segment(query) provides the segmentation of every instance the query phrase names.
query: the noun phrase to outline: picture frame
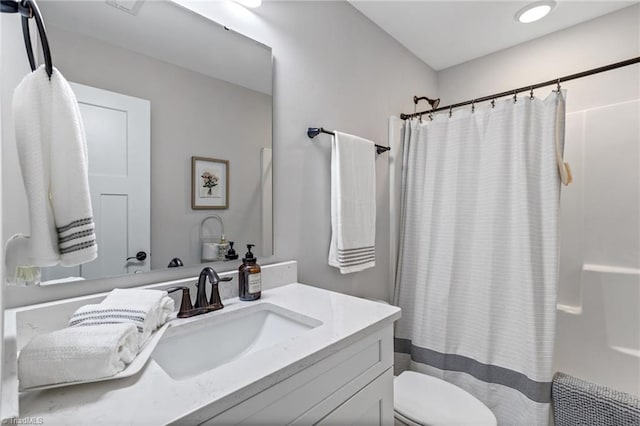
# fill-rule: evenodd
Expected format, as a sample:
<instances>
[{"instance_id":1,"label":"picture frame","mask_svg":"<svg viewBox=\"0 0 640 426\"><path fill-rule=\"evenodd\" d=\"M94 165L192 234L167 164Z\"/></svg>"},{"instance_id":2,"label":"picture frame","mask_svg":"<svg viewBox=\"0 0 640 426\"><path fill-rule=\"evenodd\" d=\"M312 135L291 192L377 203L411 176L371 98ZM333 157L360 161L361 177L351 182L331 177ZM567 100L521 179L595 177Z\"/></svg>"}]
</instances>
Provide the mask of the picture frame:
<instances>
[{"instance_id":1,"label":"picture frame","mask_svg":"<svg viewBox=\"0 0 640 426\"><path fill-rule=\"evenodd\" d=\"M229 161L220 159L192 156L191 166L191 173L192 177L191 184L192 188L191 207L194 210L228 209L229 205Z\"/></svg>"}]
</instances>

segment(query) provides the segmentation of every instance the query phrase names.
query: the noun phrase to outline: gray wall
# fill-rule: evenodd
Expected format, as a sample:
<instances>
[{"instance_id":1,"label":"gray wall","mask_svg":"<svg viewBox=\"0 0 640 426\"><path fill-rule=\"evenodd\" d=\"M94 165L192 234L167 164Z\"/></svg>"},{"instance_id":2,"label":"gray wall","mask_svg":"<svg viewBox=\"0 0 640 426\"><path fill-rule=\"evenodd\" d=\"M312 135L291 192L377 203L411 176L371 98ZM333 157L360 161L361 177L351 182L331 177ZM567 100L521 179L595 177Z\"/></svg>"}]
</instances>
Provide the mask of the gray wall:
<instances>
[{"instance_id":1,"label":"gray wall","mask_svg":"<svg viewBox=\"0 0 640 426\"><path fill-rule=\"evenodd\" d=\"M52 52L55 52L55 65L69 81L149 100L151 104L151 268L165 268L172 257L180 257L186 265L200 264L199 228L200 220L210 214L219 214L224 220L226 237L239 243L258 242L260 229L260 148L271 147L271 96L207 76L88 37L49 26L48 31ZM195 211L191 209L191 156L225 159L230 161L230 208L226 210ZM9 216L21 217L22 227L4 225L6 236L19 231L28 233L27 205L4 204ZM22 199L23 187L9 182L20 182L21 177L4 174L6 197ZM218 225L212 221L208 234L220 234ZM15 162L8 155L4 162Z\"/></svg>"},{"instance_id":2,"label":"gray wall","mask_svg":"<svg viewBox=\"0 0 640 426\"><path fill-rule=\"evenodd\" d=\"M389 157L386 153L377 158L377 202L376 267L359 273L344 275L326 264L330 239L330 138L324 134L311 141L305 135L307 126L321 126L362 136L383 145L387 144L388 116L413 111L412 96L417 95L437 96L435 72L346 2L266 2L258 9L250 11L241 9L230 2L190 2L187 6L231 28L272 47L275 60L274 101L275 256L272 260L298 259L299 281L343 293L389 300Z\"/></svg>"}]
</instances>

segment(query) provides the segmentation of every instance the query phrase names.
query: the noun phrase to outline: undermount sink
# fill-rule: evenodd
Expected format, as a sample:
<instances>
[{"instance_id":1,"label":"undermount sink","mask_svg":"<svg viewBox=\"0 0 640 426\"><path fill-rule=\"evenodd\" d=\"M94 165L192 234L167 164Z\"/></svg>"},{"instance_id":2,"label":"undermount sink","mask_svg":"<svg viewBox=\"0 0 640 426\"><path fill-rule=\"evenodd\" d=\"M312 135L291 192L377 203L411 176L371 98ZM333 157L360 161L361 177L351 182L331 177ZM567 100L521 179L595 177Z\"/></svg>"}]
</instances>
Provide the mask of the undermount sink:
<instances>
[{"instance_id":1,"label":"undermount sink","mask_svg":"<svg viewBox=\"0 0 640 426\"><path fill-rule=\"evenodd\" d=\"M171 377L177 380L187 379L256 352L273 346L288 339L298 336L322 324L320 321L268 303L262 303L211 316L204 315L196 319L169 328L150 357Z\"/></svg>"}]
</instances>

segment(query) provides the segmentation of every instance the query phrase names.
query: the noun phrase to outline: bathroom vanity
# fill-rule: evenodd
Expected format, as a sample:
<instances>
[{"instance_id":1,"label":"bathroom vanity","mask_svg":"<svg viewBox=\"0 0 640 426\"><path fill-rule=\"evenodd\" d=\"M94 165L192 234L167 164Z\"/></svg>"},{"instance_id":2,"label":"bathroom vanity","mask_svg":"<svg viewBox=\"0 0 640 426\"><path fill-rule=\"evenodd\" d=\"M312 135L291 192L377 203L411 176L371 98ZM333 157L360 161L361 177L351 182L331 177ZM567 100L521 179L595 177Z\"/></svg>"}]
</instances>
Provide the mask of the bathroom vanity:
<instances>
[{"instance_id":1,"label":"bathroom vanity","mask_svg":"<svg viewBox=\"0 0 640 426\"><path fill-rule=\"evenodd\" d=\"M192 318L173 320L141 372L128 378L21 393L19 397L19 418L42 418L46 424L116 424L122 422L152 424L289 424L339 424L345 421L372 424L393 424L393 322L401 316L398 308L297 283L274 283L282 265L265 267L266 289L258 302L244 302L223 296L224 309ZM77 306L99 300L101 294L12 310L7 313L7 345L23 346L28 335L37 334L62 322ZM154 284L150 288L166 288L176 282ZM230 289L237 285L235 274L220 274L234 276L233 282L223 284Z\"/></svg>"}]
</instances>

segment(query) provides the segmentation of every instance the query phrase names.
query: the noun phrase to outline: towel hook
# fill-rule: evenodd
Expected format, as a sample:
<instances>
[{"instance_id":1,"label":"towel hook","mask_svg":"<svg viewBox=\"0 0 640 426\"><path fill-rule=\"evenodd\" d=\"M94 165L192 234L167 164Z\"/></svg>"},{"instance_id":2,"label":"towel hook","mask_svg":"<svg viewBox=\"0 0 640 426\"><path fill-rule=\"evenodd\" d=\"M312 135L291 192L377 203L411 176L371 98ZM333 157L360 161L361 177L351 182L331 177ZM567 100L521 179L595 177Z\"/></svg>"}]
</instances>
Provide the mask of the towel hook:
<instances>
[{"instance_id":1,"label":"towel hook","mask_svg":"<svg viewBox=\"0 0 640 426\"><path fill-rule=\"evenodd\" d=\"M42 46L43 54L45 62L45 70L50 79L52 75L53 69L50 49L45 26L39 9L35 1L36 0L23 0L18 6L18 11L22 16L22 27L25 46L31 70L35 71L37 67L33 51L33 47L31 41L29 29L29 19L34 18L35 20L39 36Z\"/></svg>"}]
</instances>

